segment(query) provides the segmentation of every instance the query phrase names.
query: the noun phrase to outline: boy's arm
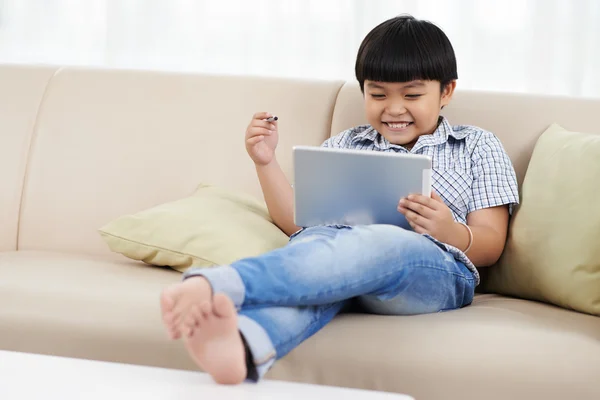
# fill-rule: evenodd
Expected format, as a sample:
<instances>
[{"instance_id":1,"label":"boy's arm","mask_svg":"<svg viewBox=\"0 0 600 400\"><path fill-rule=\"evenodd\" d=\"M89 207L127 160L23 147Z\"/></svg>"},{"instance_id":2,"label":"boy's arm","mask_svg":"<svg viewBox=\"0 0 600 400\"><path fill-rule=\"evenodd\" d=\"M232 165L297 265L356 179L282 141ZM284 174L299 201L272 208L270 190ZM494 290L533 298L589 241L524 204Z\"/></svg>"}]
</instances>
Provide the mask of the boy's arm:
<instances>
[{"instance_id":1,"label":"boy's arm","mask_svg":"<svg viewBox=\"0 0 600 400\"><path fill-rule=\"evenodd\" d=\"M468 249L470 236L467 228L454 220L450 209L436 192L432 192L432 196L412 195L400 201L398 209L405 216L412 227L417 233L430 235L441 242L451 245L463 251ZM507 205L490 207L474 211L467 215L467 225L472 230L473 239L471 246L466 254L476 267L492 266L499 258L503 251L506 239L509 214Z\"/></svg>"},{"instance_id":2,"label":"boy's arm","mask_svg":"<svg viewBox=\"0 0 600 400\"><path fill-rule=\"evenodd\" d=\"M478 267L490 266L496 263L503 251L506 241L509 216L508 206L498 206L474 211L467 216L467 224L472 231L473 239L472 245L467 254L470 260ZM455 227L456 234L447 243L462 250L467 248L469 241L469 233L465 227L457 223Z\"/></svg>"},{"instance_id":3,"label":"boy's arm","mask_svg":"<svg viewBox=\"0 0 600 400\"><path fill-rule=\"evenodd\" d=\"M276 225L285 233L289 236L301 229L294 224L293 211L293 190L276 159L273 159L273 161L265 165L256 165L256 170L267 206L271 217Z\"/></svg>"},{"instance_id":4,"label":"boy's arm","mask_svg":"<svg viewBox=\"0 0 600 400\"><path fill-rule=\"evenodd\" d=\"M505 245L508 230L509 206L518 204L519 200L516 176L511 162L498 138L488 132L482 135L472 157L473 171L472 198L467 208L467 224L473 235L473 242L466 255L477 267L492 266L500 257ZM469 242L469 231L463 225L454 221L452 212L437 193L432 192L432 196L411 195L401 200L398 210L404 214L413 228L419 233L427 233L440 241L465 251Z\"/></svg>"},{"instance_id":5,"label":"boy's arm","mask_svg":"<svg viewBox=\"0 0 600 400\"><path fill-rule=\"evenodd\" d=\"M289 236L300 229L293 223L293 191L275 157L275 152L278 142L278 118L267 112L259 112L254 114L245 134L246 150L254 163L269 213L274 223L285 233Z\"/></svg>"},{"instance_id":6,"label":"boy's arm","mask_svg":"<svg viewBox=\"0 0 600 400\"><path fill-rule=\"evenodd\" d=\"M302 228L295 225L294 220L293 200L294 194L293 190L275 157L273 157L272 161L266 164L255 164L257 173L268 209L271 217L276 225L285 233L290 236ZM342 148L346 146L354 133L355 129L349 129L336 136L329 138L322 143L322 147L335 148ZM268 116L262 114L258 116Z\"/></svg>"}]
</instances>

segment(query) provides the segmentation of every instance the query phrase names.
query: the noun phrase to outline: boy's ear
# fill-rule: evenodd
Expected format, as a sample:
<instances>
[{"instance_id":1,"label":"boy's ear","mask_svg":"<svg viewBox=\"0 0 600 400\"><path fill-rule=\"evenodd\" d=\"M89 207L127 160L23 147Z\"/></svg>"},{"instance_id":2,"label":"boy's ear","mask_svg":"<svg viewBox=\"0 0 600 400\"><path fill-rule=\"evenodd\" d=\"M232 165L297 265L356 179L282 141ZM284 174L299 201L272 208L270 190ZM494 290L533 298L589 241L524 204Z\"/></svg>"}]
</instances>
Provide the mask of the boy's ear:
<instances>
[{"instance_id":1,"label":"boy's ear","mask_svg":"<svg viewBox=\"0 0 600 400\"><path fill-rule=\"evenodd\" d=\"M443 107L449 104L451 100L455 90L456 86L456 80L453 80L448 83L445 86L442 91L441 96L441 107Z\"/></svg>"}]
</instances>

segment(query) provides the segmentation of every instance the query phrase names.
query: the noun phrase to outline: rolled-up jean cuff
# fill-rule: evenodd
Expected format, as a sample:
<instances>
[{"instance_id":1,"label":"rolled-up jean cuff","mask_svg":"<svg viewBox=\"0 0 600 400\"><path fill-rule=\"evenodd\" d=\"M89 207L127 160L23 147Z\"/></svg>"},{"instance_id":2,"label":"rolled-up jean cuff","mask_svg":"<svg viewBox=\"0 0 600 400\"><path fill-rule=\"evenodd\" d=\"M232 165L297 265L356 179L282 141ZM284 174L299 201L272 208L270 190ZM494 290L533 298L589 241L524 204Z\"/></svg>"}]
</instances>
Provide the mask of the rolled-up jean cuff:
<instances>
[{"instance_id":1,"label":"rolled-up jean cuff","mask_svg":"<svg viewBox=\"0 0 600 400\"><path fill-rule=\"evenodd\" d=\"M260 380L272 366L276 359L276 352L270 338L265 330L255 321L241 314L238 319L238 328L240 332L244 337L252 354L252 358L258 374Z\"/></svg>"},{"instance_id":2,"label":"rolled-up jean cuff","mask_svg":"<svg viewBox=\"0 0 600 400\"><path fill-rule=\"evenodd\" d=\"M245 295L245 286L240 276L236 270L229 266L220 266L222 267L206 268L189 268L183 275L183 280L187 279L191 277L201 276L208 280L214 294L219 293L225 293L233 302L235 306L239 309L243 303Z\"/></svg>"}]
</instances>

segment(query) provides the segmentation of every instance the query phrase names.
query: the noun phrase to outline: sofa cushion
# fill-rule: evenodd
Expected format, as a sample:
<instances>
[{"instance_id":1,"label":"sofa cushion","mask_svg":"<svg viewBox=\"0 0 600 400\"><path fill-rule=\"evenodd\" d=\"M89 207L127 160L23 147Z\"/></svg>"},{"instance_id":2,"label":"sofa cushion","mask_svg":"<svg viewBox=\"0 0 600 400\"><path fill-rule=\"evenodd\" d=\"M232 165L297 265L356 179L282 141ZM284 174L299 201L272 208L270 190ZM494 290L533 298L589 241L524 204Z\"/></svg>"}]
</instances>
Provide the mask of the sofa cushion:
<instances>
[{"instance_id":1,"label":"sofa cushion","mask_svg":"<svg viewBox=\"0 0 600 400\"><path fill-rule=\"evenodd\" d=\"M473 305L457 311L409 317L398 317L348 314L342 315L283 359L277 362L266 378L407 393L418 399L437 400L504 399L595 399L600 398L600 386L596 383L600 372L600 318L540 303L491 295L475 296ZM39 252L9 252L0 254L0 331L0 348L4 349L192 370L196 369L180 343L168 341L160 319L159 294L163 287L179 280L180 274L168 269L147 266L128 260Z\"/></svg>"},{"instance_id":2,"label":"sofa cushion","mask_svg":"<svg viewBox=\"0 0 600 400\"><path fill-rule=\"evenodd\" d=\"M487 291L553 303L560 306L600 316L600 209L599 205L600 159L600 135L570 132L554 124L540 138L536 145L522 188L522 203L512 219L506 248L498 265L489 269L482 288Z\"/></svg>"},{"instance_id":3,"label":"sofa cushion","mask_svg":"<svg viewBox=\"0 0 600 400\"><path fill-rule=\"evenodd\" d=\"M486 294L476 296L471 306L451 312L405 317L346 314L337 317L333 322L277 363L268 378L405 393L417 399L440 400L572 399L598 399L600 395L598 380L600 372L600 318L563 309L541 303Z\"/></svg>"},{"instance_id":4,"label":"sofa cushion","mask_svg":"<svg viewBox=\"0 0 600 400\"><path fill-rule=\"evenodd\" d=\"M159 300L161 289L181 280L181 274L168 268L152 267L114 255L103 257L80 256L69 254L19 251L0 253L0 304L5 304L0 309L0 349L149 365L186 368L190 369L194 366L178 343L169 341L161 323Z\"/></svg>"},{"instance_id":5,"label":"sofa cushion","mask_svg":"<svg viewBox=\"0 0 600 400\"><path fill-rule=\"evenodd\" d=\"M133 259L160 266L169 266L182 272L191 266L204 267L219 265L226 265L243 258L259 255L286 245L290 238L272 222L265 203L242 192L222 187L201 185L194 195L133 214L120 217L101 228L100 233L112 251Z\"/></svg>"}]
</instances>

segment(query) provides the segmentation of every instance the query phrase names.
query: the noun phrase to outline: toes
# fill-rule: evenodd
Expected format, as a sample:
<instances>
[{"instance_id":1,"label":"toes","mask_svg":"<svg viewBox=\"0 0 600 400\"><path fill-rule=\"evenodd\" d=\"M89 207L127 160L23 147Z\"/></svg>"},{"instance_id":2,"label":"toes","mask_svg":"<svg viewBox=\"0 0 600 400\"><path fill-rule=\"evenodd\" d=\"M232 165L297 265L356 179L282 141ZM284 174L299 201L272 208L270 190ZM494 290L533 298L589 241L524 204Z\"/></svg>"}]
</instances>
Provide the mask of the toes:
<instances>
[{"instance_id":1,"label":"toes","mask_svg":"<svg viewBox=\"0 0 600 400\"><path fill-rule=\"evenodd\" d=\"M162 313L162 319L167 331L168 335L170 339L179 339L179 333L175 323L175 315L172 310L174 302L172 297L165 291L161 296L160 300Z\"/></svg>"},{"instance_id":2,"label":"toes","mask_svg":"<svg viewBox=\"0 0 600 400\"><path fill-rule=\"evenodd\" d=\"M173 326L178 327L179 327L183 326L189 313L189 311L186 313L181 313L173 316Z\"/></svg>"},{"instance_id":3,"label":"toes","mask_svg":"<svg viewBox=\"0 0 600 400\"><path fill-rule=\"evenodd\" d=\"M188 325L192 327L196 327L199 326L200 314L199 306L195 305L190 309L189 315L187 319Z\"/></svg>"},{"instance_id":4,"label":"toes","mask_svg":"<svg viewBox=\"0 0 600 400\"><path fill-rule=\"evenodd\" d=\"M180 327L173 324L174 325L167 325L167 330L169 338L173 340L179 339L181 336L181 331Z\"/></svg>"},{"instance_id":5,"label":"toes","mask_svg":"<svg viewBox=\"0 0 600 400\"><path fill-rule=\"evenodd\" d=\"M183 319L185 316L186 312L189 308L190 305L187 302L183 301L179 301L175 306L174 311L173 309L174 318L175 322L179 324L183 323Z\"/></svg>"},{"instance_id":6,"label":"toes","mask_svg":"<svg viewBox=\"0 0 600 400\"><path fill-rule=\"evenodd\" d=\"M166 312L173 311L177 304L181 295L182 283L176 283L164 289L160 297L162 310Z\"/></svg>"},{"instance_id":7,"label":"toes","mask_svg":"<svg viewBox=\"0 0 600 400\"><path fill-rule=\"evenodd\" d=\"M191 317L188 317L182 326L181 330L182 334L186 337L190 337L193 333L194 328L194 324L192 320L191 322Z\"/></svg>"},{"instance_id":8,"label":"toes","mask_svg":"<svg viewBox=\"0 0 600 400\"><path fill-rule=\"evenodd\" d=\"M212 315L212 307L210 303L211 302L205 302L200 305L200 311L202 319L205 320L211 317Z\"/></svg>"},{"instance_id":9,"label":"toes","mask_svg":"<svg viewBox=\"0 0 600 400\"><path fill-rule=\"evenodd\" d=\"M176 307L176 308L173 313L174 315L174 324L177 326L182 326L185 322L190 314L192 307L194 307L193 303L184 302L183 300L177 305L181 307ZM180 304L183 303L185 304Z\"/></svg>"},{"instance_id":10,"label":"toes","mask_svg":"<svg viewBox=\"0 0 600 400\"><path fill-rule=\"evenodd\" d=\"M231 299L227 296L223 294L219 293L214 296L213 301L213 313L217 316L223 318L227 318L233 316L236 312L235 306Z\"/></svg>"},{"instance_id":11,"label":"toes","mask_svg":"<svg viewBox=\"0 0 600 400\"><path fill-rule=\"evenodd\" d=\"M200 312L198 306L193 306L188 314L184 323L184 334L188 337L192 336L196 328L199 327L199 318Z\"/></svg>"},{"instance_id":12,"label":"toes","mask_svg":"<svg viewBox=\"0 0 600 400\"><path fill-rule=\"evenodd\" d=\"M173 308L175 303L172 296L165 290L161 295L160 299L160 303L163 322L168 326L170 326L174 323L174 319Z\"/></svg>"},{"instance_id":13,"label":"toes","mask_svg":"<svg viewBox=\"0 0 600 400\"><path fill-rule=\"evenodd\" d=\"M167 332L169 338L175 340L173 339L178 339L180 336L180 332L176 325L165 321L165 325Z\"/></svg>"},{"instance_id":14,"label":"toes","mask_svg":"<svg viewBox=\"0 0 600 400\"><path fill-rule=\"evenodd\" d=\"M170 339L178 339L179 337L179 329L176 327L178 326L173 323L173 316L169 315L163 318L163 319L167 333L168 334Z\"/></svg>"},{"instance_id":15,"label":"toes","mask_svg":"<svg viewBox=\"0 0 600 400\"><path fill-rule=\"evenodd\" d=\"M176 318L175 314L172 312L167 312L167 313L163 315L163 321L166 325L170 327L175 326Z\"/></svg>"},{"instance_id":16,"label":"toes","mask_svg":"<svg viewBox=\"0 0 600 400\"><path fill-rule=\"evenodd\" d=\"M175 284L163 291L160 300L164 323L171 326L176 326L181 323L180 319L182 314L186 308L185 302L181 301L181 284Z\"/></svg>"},{"instance_id":17,"label":"toes","mask_svg":"<svg viewBox=\"0 0 600 400\"><path fill-rule=\"evenodd\" d=\"M173 298L169 290L167 289L162 292L160 298L160 302L162 313L165 314L171 312L175 303Z\"/></svg>"},{"instance_id":18,"label":"toes","mask_svg":"<svg viewBox=\"0 0 600 400\"><path fill-rule=\"evenodd\" d=\"M169 333L169 337L174 340L181 338L181 332L178 330L170 330Z\"/></svg>"}]
</instances>

